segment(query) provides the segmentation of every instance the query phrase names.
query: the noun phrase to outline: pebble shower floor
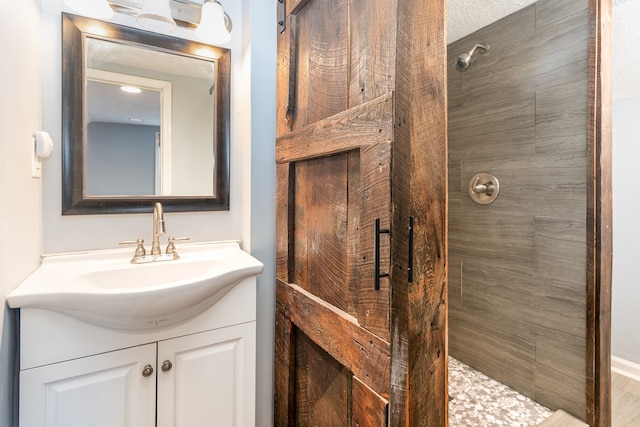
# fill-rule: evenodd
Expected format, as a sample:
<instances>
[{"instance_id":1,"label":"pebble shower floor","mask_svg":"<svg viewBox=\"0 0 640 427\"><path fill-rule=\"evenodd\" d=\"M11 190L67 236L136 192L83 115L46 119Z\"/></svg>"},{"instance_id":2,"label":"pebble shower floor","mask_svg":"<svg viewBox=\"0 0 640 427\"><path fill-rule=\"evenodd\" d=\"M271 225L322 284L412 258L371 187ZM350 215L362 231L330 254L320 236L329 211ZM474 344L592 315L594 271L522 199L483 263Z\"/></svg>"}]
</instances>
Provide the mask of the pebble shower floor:
<instances>
[{"instance_id":1,"label":"pebble shower floor","mask_svg":"<svg viewBox=\"0 0 640 427\"><path fill-rule=\"evenodd\" d=\"M453 358L449 358L449 427L534 427L550 416L552 411L506 386L490 378Z\"/></svg>"}]
</instances>

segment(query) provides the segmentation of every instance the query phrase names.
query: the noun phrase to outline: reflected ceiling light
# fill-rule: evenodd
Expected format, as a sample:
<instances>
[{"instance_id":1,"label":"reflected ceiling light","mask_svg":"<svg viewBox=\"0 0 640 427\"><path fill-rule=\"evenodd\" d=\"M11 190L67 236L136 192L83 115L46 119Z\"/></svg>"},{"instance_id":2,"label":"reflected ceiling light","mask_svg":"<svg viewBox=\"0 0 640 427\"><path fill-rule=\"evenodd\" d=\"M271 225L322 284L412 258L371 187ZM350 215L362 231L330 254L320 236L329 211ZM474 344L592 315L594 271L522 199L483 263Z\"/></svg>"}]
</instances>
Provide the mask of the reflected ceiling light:
<instances>
[{"instance_id":1,"label":"reflected ceiling light","mask_svg":"<svg viewBox=\"0 0 640 427\"><path fill-rule=\"evenodd\" d=\"M114 12L107 2L107 0L65 0L66 4L77 13L89 17L97 19L107 19L112 17Z\"/></svg>"},{"instance_id":2,"label":"reflected ceiling light","mask_svg":"<svg viewBox=\"0 0 640 427\"><path fill-rule=\"evenodd\" d=\"M125 92L130 93L138 94L142 92L142 91L140 88L132 86L121 86L120 89Z\"/></svg>"},{"instance_id":3,"label":"reflected ceiling light","mask_svg":"<svg viewBox=\"0 0 640 427\"><path fill-rule=\"evenodd\" d=\"M177 26L171 14L170 5L169 0L145 0L142 8L136 16L136 21L143 27L153 31L167 33L173 32Z\"/></svg>"},{"instance_id":4,"label":"reflected ceiling light","mask_svg":"<svg viewBox=\"0 0 640 427\"><path fill-rule=\"evenodd\" d=\"M221 4L215 0L207 0L202 4L201 18L200 22L195 32L198 38L204 42L216 44L222 44L228 42L231 38L230 33L226 26L231 24L229 17L225 14Z\"/></svg>"}]
</instances>

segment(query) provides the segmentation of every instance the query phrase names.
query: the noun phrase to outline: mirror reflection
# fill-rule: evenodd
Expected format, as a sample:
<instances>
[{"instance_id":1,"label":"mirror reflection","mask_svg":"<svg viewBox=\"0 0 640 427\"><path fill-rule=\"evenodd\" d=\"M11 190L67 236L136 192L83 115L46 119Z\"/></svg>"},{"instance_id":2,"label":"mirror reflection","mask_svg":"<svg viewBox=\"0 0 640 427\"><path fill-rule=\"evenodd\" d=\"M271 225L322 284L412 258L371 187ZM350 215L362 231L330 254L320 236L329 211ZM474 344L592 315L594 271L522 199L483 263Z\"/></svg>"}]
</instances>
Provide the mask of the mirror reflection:
<instances>
[{"instance_id":1,"label":"mirror reflection","mask_svg":"<svg viewBox=\"0 0 640 427\"><path fill-rule=\"evenodd\" d=\"M63 50L62 54L63 78L63 215L80 214L150 212L155 201L162 202L167 211L225 210L229 208L229 166L230 50L68 14L63 14Z\"/></svg>"},{"instance_id":2,"label":"mirror reflection","mask_svg":"<svg viewBox=\"0 0 640 427\"><path fill-rule=\"evenodd\" d=\"M214 195L214 116L215 62L164 53L87 36L86 45L86 67L87 91L86 194L91 196L110 195Z\"/></svg>"}]
</instances>

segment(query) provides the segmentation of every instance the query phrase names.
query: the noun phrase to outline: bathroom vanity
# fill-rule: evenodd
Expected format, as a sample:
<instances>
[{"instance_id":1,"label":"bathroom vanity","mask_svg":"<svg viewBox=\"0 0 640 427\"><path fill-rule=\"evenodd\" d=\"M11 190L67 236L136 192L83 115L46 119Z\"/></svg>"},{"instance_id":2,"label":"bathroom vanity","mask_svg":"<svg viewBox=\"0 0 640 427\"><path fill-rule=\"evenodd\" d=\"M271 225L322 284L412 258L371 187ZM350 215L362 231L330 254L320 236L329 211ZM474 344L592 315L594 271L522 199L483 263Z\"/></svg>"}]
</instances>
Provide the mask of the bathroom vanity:
<instances>
[{"instance_id":1,"label":"bathroom vanity","mask_svg":"<svg viewBox=\"0 0 640 427\"><path fill-rule=\"evenodd\" d=\"M56 285L56 278L51 276L55 264L66 263L68 259L45 259L42 266L8 297L9 304L20 309L20 426L105 426L193 426L210 425L250 427L255 425L255 400L256 276L262 269L262 264L240 250L237 243L226 243L219 246L185 245L174 269L184 268L178 264L186 264L188 269L208 258L216 268L208 272L198 269L197 280L190 278L158 286L145 283L139 286L120 283L117 288L102 289L94 300L84 295L75 295L74 300L85 298L86 305L108 298L118 299L125 308L128 300L147 295L150 306L123 311L119 322L81 313L81 307L55 307L56 295L47 295L51 308L36 304L38 288L33 282L41 280L42 270L48 269L51 285ZM214 294L191 300L198 310L181 303L181 296L214 274L227 257L241 258L229 262L230 268L214 280L228 280L229 284ZM153 276L157 266L122 266L121 262L131 251L116 250L96 255L100 258L91 269L100 277L116 274L112 264L136 274L144 267ZM182 306L190 315L173 316L163 313L152 322L148 316L167 309L163 306ZM233 276L239 264L248 265L242 274ZM95 292L68 288L59 293ZM171 275L164 271L157 280L161 282ZM158 266L173 270L170 262ZM99 314L101 307L85 311ZM85 278L85 271L72 275ZM153 295L158 292L164 293L160 299ZM81 258L86 254L70 255ZM114 254L118 260L112 263ZM92 264L85 259L83 264Z\"/></svg>"}]
</instances>

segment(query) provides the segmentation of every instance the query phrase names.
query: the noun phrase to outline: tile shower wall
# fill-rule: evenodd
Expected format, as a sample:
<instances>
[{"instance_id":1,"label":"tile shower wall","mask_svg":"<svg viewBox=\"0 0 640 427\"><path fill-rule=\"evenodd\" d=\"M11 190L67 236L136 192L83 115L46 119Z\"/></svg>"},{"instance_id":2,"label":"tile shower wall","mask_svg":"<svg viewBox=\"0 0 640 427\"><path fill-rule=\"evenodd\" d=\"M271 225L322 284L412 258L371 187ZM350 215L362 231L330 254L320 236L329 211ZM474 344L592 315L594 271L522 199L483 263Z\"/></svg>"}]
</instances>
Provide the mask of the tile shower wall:
<instances>
[{"instance_id":1,"label":"tile shower wall","mask_svg":"<svg viewBox=\"0 0 640 427\"><path fill-rule=\"evenodd\" d=\"M541 1L449 45L449 190L450 206L449 245L450 269L449 300L450 304L449 345L451 356L500 381L552 409L561 408L585 420L586 296L586 148L588 4L587 0ZM492 172L500 181L500 194L492 205L476 205L468 195L468 181L478 172ZM452 65L458 55L471 49L477 43L491 43L490 51L484 55L476 54L470 68L461 73Z\"/></svg>"}]
</instances>

